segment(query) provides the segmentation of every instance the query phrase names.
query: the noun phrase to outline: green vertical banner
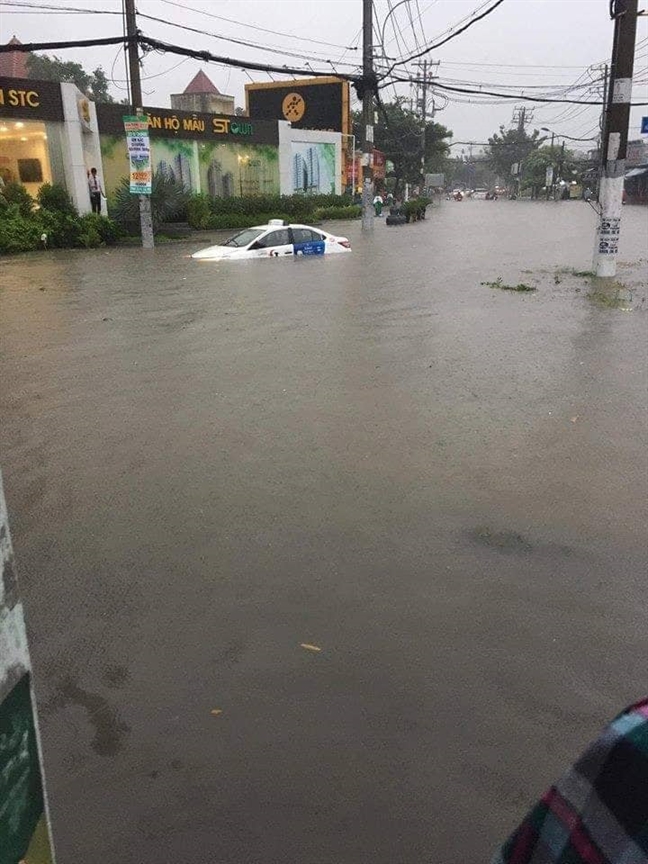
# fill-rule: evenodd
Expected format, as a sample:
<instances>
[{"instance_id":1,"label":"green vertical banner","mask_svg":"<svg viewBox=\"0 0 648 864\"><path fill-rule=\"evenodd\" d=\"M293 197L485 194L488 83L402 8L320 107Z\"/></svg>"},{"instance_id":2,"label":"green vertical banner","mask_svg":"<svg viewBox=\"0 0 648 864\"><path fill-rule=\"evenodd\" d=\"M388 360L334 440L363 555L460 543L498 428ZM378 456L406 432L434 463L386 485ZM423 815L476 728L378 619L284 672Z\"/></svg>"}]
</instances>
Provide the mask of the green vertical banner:
<instances>
[{"instance_id":1,"label":"green vertical banner","mask_svg":"<svg viewBox=\"0 0 648 864\"><path fill-rule=\"evenodd\" d=\"M54 864L54 857L48 822L34 697L32 688L31 669L22 605L19 595L8 525L7 513L0 475L0 864Z\"/></svg>"},{"instance_id":2,"label":"green vertical banner","mask_svg":"<svg viewBox=\"0 0 648 864\"><path fill-rule=\"evenodd\" d=\"M130 166L130 193L140 195L150 195L152 187L152 169L148 120L147 116L124 116L123 120L125 129Z\"/></svg>"}]
</instances>

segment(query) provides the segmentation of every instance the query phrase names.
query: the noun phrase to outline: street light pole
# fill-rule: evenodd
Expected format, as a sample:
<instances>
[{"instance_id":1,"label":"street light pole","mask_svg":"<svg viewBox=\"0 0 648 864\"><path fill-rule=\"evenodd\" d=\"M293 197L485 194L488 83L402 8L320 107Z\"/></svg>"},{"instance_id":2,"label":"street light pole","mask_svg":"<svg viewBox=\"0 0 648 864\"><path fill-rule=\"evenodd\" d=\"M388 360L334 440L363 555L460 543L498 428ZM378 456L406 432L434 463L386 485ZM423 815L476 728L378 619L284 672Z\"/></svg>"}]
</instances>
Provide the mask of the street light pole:
<instances>
[{"instance_id":1,"label":"street light pole","mask_svg":"<svg viewBox=\"0 0 648 864\"><path fill-rule=\"evenodd\" d=\"M373 199L373 169L374 125L374 99L373 40L373 0L363 0L363 59L362 96L363 106L362 175L363 179L362 200L362 229L368 231L373 229L374 212Z\"/></svg>"},{"instance_id":2,"label":"street light pole","mask_svg":"<svg viewBox=\"0 0 648 864\"><path fill-rule=\"evenodd\" d=\"M638 0L612 0L611 9L615 24L613 49L609 78L605 125L602 148L604 163L600 186L600 199L601 211L596 233L594 263L597 276L608 278L615 276L619 241L626 158L638 9Z\"/></svg>"},{"instance_id":3,"label":"street light pole","mask_svg":"<svg viewBox=\"0 0 648 864\"><path fill-rule=\"evenodd\" d=\"M138 34L136 17L135 0L125 0L126 31L128 38L128 54L130 85L131 107L133 114L139 116L143 112L139 57L139 51L137 39ZM141 230L142 247L148 249L154 248L154 239L152 221L150 195L139 195L140 226Z\"/></svg>"}]
</instances>

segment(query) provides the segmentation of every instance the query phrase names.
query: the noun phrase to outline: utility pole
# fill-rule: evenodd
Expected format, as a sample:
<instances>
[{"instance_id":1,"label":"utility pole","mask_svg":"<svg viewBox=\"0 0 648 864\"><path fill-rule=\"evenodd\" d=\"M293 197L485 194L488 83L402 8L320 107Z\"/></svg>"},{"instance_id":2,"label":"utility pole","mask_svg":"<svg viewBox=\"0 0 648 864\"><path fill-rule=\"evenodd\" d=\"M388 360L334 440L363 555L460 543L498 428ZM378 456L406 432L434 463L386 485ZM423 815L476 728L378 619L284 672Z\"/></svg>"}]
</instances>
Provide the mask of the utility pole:
<instances>
[{"instance_id":1,"label":"utility pole","mask_svg":"<svg viewBox=\"0 0 648 864\"><path fill-rule=\"evenodd\" d=\"M127 44L129 67L131 105L132 113L138 116L143 113L143 104L140 73L139 50L137 39L138 32L136 19L135 0L125 0L126 34L129 40ZM140 223L141 231L142 247L146 249L154 249L154 240L151 211L150 195L139 195L139 201Z\"/></svg>"},{"instance_id":2,"label":"utility pole","mask_svg":"<svg viewBox=\"0 0 648 864\"><path fill-rule=\"evenodd\" d=\"M424 195L425 171L426 135L427 105L427 74L428 64L426 59L422 62L423 76L422 84L421 125L421 173L420 194Z\"/></svg>"},{"instance_id":3,"label":"utility pole","mask_svg":"<svg viewBox=\"0 0 648 864\"><path fill-rule=\"evenodd\" d=\"M638 0L612 0L611 11L615 23L613 47L609 78L605 125L602 146L603 171L600 183L600 199L601 211L596 233L594 261L596 276L610 278L615 276L619 241L631 96L638 9Z\"/></svg>"},{"instance_id":4,"label":"utility pole","mask_svg":"<svg viewBox=\"0 0 648 864\"><path fill-rule=\"evenodd\" d=\"M523 133L525 129L526 107L522 106L519 111L518 118L518 132Z\"/></svg>"},{"instance_id":5,"label":"utility pole","mask_svg":"<svg viewBox=\"0 0 648 864\"><path fill-rule=\"evenodd\" d=\"M606 121L609 92L608 83L609 85L609 66L606 62L604 66L603 89L603 101L601 115L599 123L600 127L598 164L598 173L596 193L596 200L600 202L600 185L605 162L603 146L606 136Z\"/></svg>"},{"instance_id":6,"label":"utility pole","mask_svg":"<svg viewBox=\"0 0 648 864\"><path fill-rule=\"evenodd\" d=\"M558 161L558 171L557 173L558 181L563 181L564 161L565 143L564 139L561 144L560 153ZM554 187L555 189L556 178L554 175ZM554 192L554 198L555 196L555 190Z\"/></svg>"},{"instance_id":7,"label":"utility pole","mask_svg":"<svg viewBox=\"0 0 648 864\"><path fill-rule=\"evenodd\" d=\"M552 180L551 184L546 181L546 193L545 198L548 202L550 196L550 192L553 192L553 183L554 179L553 175L554 167L554 146L555 134L556 133L552 132L551 137L551 150L550 157L551 155L552 176L551 174ZM547 181L547 176L544 180Z\"/></svg>"},{"instance_id":8,"label":"utility pole","mask_svg":"<svg viewBox=\"0 0 648 864\"><path fill-rule=\"evenodd\" d=\"M363 179L362 198L362 229L366 231L373 231L374 213L373 157L374 139L374 87L375 83L373 65L373 7L372 0L363 0L363 61L362 98L363 104L362 155L362 175Z\"/></svg>"}]
</instances>

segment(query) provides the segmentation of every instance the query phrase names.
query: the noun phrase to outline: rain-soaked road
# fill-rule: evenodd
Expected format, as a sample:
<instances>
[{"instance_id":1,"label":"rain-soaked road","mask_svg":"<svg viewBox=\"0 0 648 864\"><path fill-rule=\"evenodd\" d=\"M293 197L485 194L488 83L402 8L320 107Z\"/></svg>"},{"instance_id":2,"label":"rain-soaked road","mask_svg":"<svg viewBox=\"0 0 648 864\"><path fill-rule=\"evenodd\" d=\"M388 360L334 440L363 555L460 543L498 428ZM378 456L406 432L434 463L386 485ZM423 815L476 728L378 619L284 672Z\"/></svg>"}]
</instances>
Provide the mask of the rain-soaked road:
<instances>
[{"instance_id":1,"label":"rain-soaked road","mask_svg":"<svg viewBox=\"0 0 648 864\"><path fill-rule=\"evenodd\" d=\"M646 335L647 209L625 208L622 253L621 278L635 289L630 313L591 302L586 280L556 268L589 269L594 215L585 205L502 202L444 202L423 224L392 230L380 223L368 242L350 225L351 256L211 265L185 260L186 246L168 245L149 255L136 250L47 253L0 262L0 453L31 634L59 864L477 864L484 861L533 799L607 718L646 692ZM497 278L537 283L536 294L511 294L479 284Z\"/></svg>"}]
</instances>

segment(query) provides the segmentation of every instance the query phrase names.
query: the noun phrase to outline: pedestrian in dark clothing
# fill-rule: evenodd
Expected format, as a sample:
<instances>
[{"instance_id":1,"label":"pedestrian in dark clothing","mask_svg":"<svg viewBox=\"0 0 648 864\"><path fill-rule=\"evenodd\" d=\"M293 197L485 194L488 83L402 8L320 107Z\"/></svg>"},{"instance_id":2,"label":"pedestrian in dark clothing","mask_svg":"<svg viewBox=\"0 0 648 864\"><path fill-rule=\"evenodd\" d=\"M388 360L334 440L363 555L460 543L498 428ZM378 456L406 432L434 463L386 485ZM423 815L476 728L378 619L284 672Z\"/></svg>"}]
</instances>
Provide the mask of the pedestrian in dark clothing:
<instances>
[{"instance_id":1,"label":"pedestrian in dark clothing","mask_svg":"<svg viewBox=\"0 0 648 864\"><path fill-rule=\"evenodd\" d=\"M93 167L90 171L88 178L88 183L92 212L99 214L101 213L101 199L104 194L100 181L97 175L97 169Z\"/></svg>"}]
</instances>

